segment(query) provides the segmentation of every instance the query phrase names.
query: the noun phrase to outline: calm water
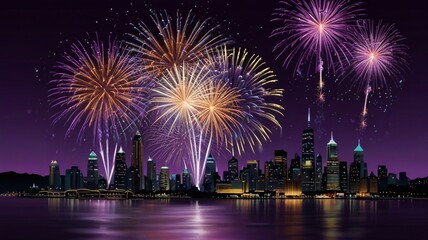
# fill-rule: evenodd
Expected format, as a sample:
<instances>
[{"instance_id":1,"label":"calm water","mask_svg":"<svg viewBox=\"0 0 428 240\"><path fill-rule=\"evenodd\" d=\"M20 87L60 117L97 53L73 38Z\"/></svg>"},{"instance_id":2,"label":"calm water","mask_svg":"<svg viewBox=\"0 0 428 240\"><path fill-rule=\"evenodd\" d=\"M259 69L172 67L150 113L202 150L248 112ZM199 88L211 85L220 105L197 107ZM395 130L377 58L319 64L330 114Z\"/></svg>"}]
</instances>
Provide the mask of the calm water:
<instances>
[{"instance_id":1,"label":"calm water","mask_svg":"<svg viewBox=\"0 0 428 240\"><path fill-rule=\"evenodd\" d=\"M188 199L178 200L91 200L0 198L0 239L118 239L261 239L265 240L276 239L382 239L428 239L428 200L335 200L331 199L305 200L195 200Z\"/></svg>"}]
</instances>

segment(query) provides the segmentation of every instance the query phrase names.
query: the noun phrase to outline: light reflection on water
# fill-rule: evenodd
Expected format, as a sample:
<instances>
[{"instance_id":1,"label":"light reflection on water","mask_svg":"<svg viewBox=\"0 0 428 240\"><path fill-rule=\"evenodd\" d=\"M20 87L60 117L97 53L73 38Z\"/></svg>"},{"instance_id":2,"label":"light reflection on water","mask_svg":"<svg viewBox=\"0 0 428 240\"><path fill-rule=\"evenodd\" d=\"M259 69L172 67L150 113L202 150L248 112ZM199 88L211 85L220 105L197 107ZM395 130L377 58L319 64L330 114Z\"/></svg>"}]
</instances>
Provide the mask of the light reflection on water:
<instances>
[{"instance_id":1,"label":"light reflection on water","mask_svg":"<svg viewBox=\"0 0 428 240\"><path fill-rule=\"evenodd\" d=\"M33 236L46 236L48 228L50 233L65 239L221 239L327 239L393 238L424 239L424 227L428 226L428 201L419 200L379 201L364 200L322 199L308 200L298 199L276 200L251 200L247 199L235 200L182 199L148 200L97 200L0 198L0 207L2 231L11 238L29 238ZM25 227L26 231L16 231L23 227L22 219L29 223Z\"/></svg>"}]
</instances>

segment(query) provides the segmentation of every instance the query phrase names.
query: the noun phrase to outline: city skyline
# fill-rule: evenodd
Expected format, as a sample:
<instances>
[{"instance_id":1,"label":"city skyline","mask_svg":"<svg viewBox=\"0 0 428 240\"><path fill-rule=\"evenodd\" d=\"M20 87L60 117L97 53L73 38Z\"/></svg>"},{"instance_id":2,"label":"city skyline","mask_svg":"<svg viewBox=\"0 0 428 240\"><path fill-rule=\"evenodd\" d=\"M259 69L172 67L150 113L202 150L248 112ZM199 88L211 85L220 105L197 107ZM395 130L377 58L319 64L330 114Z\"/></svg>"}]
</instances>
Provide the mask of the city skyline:
<instances>
[{"instance_id":1,"label":"city skyline","mask_svg":"<svg viewBox=\"0 0 428 240\"><path fill-rule=\"evenodd\" d=\"M427 129L428 115L422 90L427 87L427 83L422 81L425 72L423 58L427 48L423 42L427 39L426 27L420 21L418 31L410 31L411 19L415 19L424 13L423 6L418 10L416 6L411 7L406 5L404 9L397 10L398 3L364 3L370 15L388 22L394 22L406 38L412 60L411 68L400 87L392 89L392 100L382 100L370 108L368 126L364 131L358 129L360 102L354 99L357 95L361 100L362 92L340 94L346 88L346 84L338 85L328 80L326 88L328 92L325 105L318 105L314 88L313 74L310 81L303 79L294 79L289 70L285 70L272 52L273 40L268 37L275 26L268 20L274 8L279 6L275 0L260 8L256 18L250 19L255 8L251 2L246 12L231 14L226 10L226 5L232 11L242 6L238 3L223 1L218 4L225 7L222 11L212 4L186 1L181 4L167 6L163 1L158 3L146 3L156 10L167 8L172 14L177 7L185 14L191 7L199 19L206 12L241 46L261 55L278 76L280 86L286 88L282 104L285 108L284 117L279 119L283 129L274 129L271 142L265 142L262 149L256 148L253 154L249 148L243 156L235 156L239 161L239 170L247 160L256 159L262 162L273 160L273 150L278 149L285 149L290 157L302 151L300 144L302 130L306 127L306 111L309 106L312 110L314 122L315 148L314 155L321 154L325 165L327 159L325 147L332 130L339 149L339 161L346 161L350 165L353 160L353 152L359 138L365 151L365 161L369 166L368 172L376 170L377 165L386 165L390 172L406 171L409 177L414 178L428 175L425 160L428 156L424 146L428 141L424 133ZM6 81L5 86L1 91L1 109L6 113L0 117L1 131L1 144L4 150L0 172L11 171L35 173L46 175L48 164L55 159L63 170L77 165L82 169L90 152L94 150L91 137L79 143L72 137L65 137L65 130L62 124L51 126L52 113L47 104L47 91L51 78L49 66L59 59L53 55L59 54L67 49L71 43L90 32L97 32L101 35L111 31L121 38L122 33L118 28L110 27L111 22L121 27L128 22L134 22L148 11L143 4L121 5L111 2L95 15L90 12L82 12L79 19L69 20L59 17L68 6L73 14L81 10L80 4L69 6L52 5L53 11L43 10L43 5L52 3L46 0L40 7L33 3L26 8L17 3L3 17L11 23L6 29L10 32L11 38L5 42L4 56L1 60L9 70L3 71ZM231 156L226 153L214 157L219 169L226 169L227 163ZM122 144L128 161L131 157L132 138ZM42 18L34 23L34 29L29 29L28 20L41 12ZM168 163L178 174L184 166L180 163ZM144 149L144 167L151 153L148 145L148 150ZM30 36L32 42L24 42L21 38L26 35ZM127 9L136 9L139 13L130 13L125 16ZM416 13L412 16L407 14L399 15L400 11ZM18 49L12 44L16 41L22 43ZM156 159L158 166L163 166L161 159ZM391 103L392 107L382 107ZM52 22L58 17L58 23ZM5 89L13 89L9 93ZM40 45L40 49L33 48ZM223 24L222 20L229 21ZM114 17L117 12L119 17Z\"/></svg>"}]
</instances>

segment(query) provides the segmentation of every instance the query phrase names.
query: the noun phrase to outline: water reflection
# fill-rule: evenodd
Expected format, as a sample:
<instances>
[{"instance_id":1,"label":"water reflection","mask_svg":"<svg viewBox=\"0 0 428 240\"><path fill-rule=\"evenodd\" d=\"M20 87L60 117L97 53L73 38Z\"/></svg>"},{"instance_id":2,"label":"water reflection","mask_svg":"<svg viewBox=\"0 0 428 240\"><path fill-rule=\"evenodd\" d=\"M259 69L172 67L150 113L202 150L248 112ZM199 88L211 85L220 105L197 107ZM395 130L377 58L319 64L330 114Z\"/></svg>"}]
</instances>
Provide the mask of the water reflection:
<instances>
[{"instance_id":1,"label":"water reflection","mask_svg":"<svg viewBox=\"0 0 428 240\"><path fill-rule=\"evenodd\" d=\"M418 235L410 237L428 225L428 201L385 201L326 199L303 200L299 199L273 200L236 199L226 200L191 200L187 199L167 200L88 200L62 199L0 199L0 211L5 218L0 218L0 223L6 234L13 234L22 239L31 238L35 232L40 232L48 226L50 231L64 239L115 239L119 238L134 239L279 239L331 239L388 238L417 238ZM26 227L28 231L16 231L23 219L33 219L32 224ZM400 225L386 231L386 226L397 226L398 219Z\"/></svg>"}]
</instances>

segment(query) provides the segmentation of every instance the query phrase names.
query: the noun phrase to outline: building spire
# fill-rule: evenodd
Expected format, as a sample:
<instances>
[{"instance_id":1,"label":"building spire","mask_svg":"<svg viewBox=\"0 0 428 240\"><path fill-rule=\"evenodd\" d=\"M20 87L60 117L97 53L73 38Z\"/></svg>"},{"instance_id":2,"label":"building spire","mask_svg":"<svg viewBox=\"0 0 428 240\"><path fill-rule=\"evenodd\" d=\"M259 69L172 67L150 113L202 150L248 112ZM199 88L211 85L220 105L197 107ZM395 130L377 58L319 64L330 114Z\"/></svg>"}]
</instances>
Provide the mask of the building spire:
<instances>
[{"instance_id":1,"label":"building spire","mask_svg":"<svg viewBox=\"0 0 428 240\"><path fill-rule=\"evenodd\" d=\"M137 130L135 135L140 136L141 136L141 135L138 129Z\"/></svg>"},{"instance_id":2,"label":"building spire","mask_svg":"<svg viewBox=\"0 0 428 240\"><path fill-rule=\"evenodd\" d=\"M119 153L124 153L122 146L121 146L118 152Z\"/></svg>"},{"instance_id":3,"label":"building spire","mask_svg":"<svg viewBox=\"0 0 428 240\"><path fill-rule=\"evenodd\" d=\"M328 144L330 145L331 144L336 144L336 142L334 140L333 135L333 131L331 131L331 138Z\"/></svg>"},{"instance_id":4,"label":"building spire","mask_svg":"<svg viewBox=\"0 0 428 240\"><path fill-rule=\"evenodd\" d=\"M308 108L308 128L310 128L310 108Z\"/></svg>"},{"instance_id":5,"label":"building spire","mask_svg":"<svg viewBox=\"0 0 428 240\"><path fill-rule=\"evenodd\" d=\"M358 139L358 144L356 148L355 147L354 152L363 152L363 150L360 144L360 139Z\"/></svg>"}]
</instances>

